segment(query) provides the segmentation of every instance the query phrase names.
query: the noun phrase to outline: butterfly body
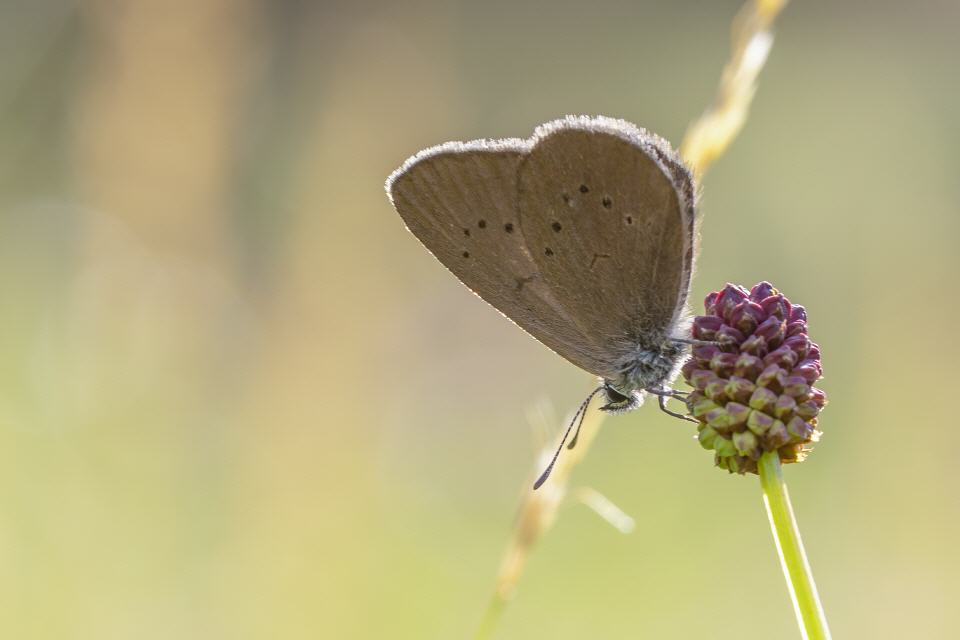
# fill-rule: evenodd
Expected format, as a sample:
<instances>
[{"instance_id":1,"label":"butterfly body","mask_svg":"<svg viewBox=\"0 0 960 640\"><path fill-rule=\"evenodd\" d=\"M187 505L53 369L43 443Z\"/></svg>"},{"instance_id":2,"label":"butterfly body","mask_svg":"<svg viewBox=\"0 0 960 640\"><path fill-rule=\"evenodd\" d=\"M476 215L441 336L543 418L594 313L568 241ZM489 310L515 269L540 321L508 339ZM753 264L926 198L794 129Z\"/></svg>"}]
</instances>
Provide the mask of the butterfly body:
<instances>
[{"instance_id":1,"label":"butterfly body","mask_svg":"<svg viewBox=\"0 0 960 640\"><path fill-rule=\"evenodd\" d=\"M387 180L387 193L409 229L464 284L531 335L569 361L602 379L607 411L624 411L640 406L646 393L665 395L685 356L686 306L695 253L694 193L692 176L666 141L624 121L601 117L569 117L538 126L532 138L448 143L422 151L408 160Z\"/></svg>"}]
</instances>

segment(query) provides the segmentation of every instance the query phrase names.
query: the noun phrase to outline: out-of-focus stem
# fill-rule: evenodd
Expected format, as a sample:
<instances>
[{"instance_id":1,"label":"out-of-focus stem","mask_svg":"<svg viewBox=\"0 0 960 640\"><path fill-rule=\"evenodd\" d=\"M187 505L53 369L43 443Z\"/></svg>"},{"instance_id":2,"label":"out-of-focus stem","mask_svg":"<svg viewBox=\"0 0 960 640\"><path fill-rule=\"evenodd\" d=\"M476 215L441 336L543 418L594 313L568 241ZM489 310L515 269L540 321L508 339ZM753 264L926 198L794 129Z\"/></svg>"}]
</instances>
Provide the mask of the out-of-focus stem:
<instances>
[{"instance_id":1,"label":"out-of-focus stem","mask_svg":"<svg viewBox=\"0 0 960 640\"><path fill-rule=\"evenodd\" d=\"M726 150L745 122L756 85L756 80L772 45L771 25L786 4L787 0L748 0L735 18L732 28L732 54L723 71L716 99L709 109L689 127L679 151L698 182L708 167ZM503 558L496 588L477 634L477 640L484 640L492 636L506 603L510 599L533 547L554 522L558 508L565 495L569 476L574 467L585 457L599 429L605 414L595 411L588 411L576 449L562 452L548 481L537 491L529 490L533 480L523 486L524 497L520 507L513 536ZM551 447L547 447L534 468L534 474L540 473L559 441Z\"/></svg>"},{"instance_id":2,"label":"out-of-focus stem","mask_svg":"<svg viewBox=\"0 0 960 640\"><path fill-rule=\"evenodd\" d=\"M762 454L758 467L765 504L784 574L803 638L814 640L829 640L831 636L804 548L783 477L778 453L774 451Z\"/></svg>"},{"instance_id":3,"label":"out-of-focus stem","mask_svg":"<svg viewBox=\"0 0 960 640\"><path fill-rule=\"evenodd\" d=\"M530 490L534 480L540 474L560 442L561 433L555 442L543 448L531 475L521 488L523 496L515 524L512 537L503 556L494 592L476 636L477 640L489 638L495 628L505 605L511 598L534 546L555 522L558 510L566 495L569 477L572 471L585 456L597 435L606 414L599 411L589 411L584 419L576 447L562 452L548 480L536 491Z\"/></svg>"},{"instance_id":4,"label":"out-of-focus stem","mask_svg":"<svg viewBox=\"0 0 960 640\"><path fill-rule=\"evenodd\" d=\"M492 637L507 601L503 599L498 592L495 592L492 597L485 612L479 628L475 636L475 640L487 640Z\"/></svg>"},{"instance_id":5,"label":"out-of-focus stem","mask_svg":"<svg viewBox=\"0 0 960 640\"><path fill-rule=\"evenodd\" d=\"M733 22L731 56L723 70L716 97L706 112L689 127L681 146L681 155L698 179L706 170L729 146L745 123L756 87L756 80L765 63L773 41L771 28L775 19L787 3L787 0L750 0L741 8Z\"/></svg>"}]
</instances>

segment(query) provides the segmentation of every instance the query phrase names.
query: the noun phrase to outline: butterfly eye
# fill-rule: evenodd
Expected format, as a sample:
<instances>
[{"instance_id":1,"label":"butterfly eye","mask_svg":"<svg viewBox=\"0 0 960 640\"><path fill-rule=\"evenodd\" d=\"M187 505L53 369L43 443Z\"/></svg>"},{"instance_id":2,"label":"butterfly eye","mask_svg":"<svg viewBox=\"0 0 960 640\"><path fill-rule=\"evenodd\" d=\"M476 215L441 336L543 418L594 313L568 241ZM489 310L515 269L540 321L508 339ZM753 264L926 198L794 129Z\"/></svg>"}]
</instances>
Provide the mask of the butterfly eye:
<instances>
[{"instance_id":1,"label":"butterfly eye","mask_svg":"<svg viewBox=\"0 0 960 640\"><path fill-rule=\"evenodd\" d=\"M622 394L609 384L605 384L603 388L609 402L613 404L618 404L623 403L629 400L629 396Z\"/></svg>"}]
</instances>

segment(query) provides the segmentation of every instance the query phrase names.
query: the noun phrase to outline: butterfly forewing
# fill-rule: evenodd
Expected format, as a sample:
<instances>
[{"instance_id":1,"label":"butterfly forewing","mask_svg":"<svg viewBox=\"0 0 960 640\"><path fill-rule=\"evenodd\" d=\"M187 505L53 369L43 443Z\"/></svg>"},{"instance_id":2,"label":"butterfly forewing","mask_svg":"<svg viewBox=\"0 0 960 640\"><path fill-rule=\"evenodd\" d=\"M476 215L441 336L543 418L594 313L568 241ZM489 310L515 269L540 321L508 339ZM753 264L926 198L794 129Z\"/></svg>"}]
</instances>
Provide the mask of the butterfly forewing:
<instances>
[{"instance_id":1,"label":"butterfly forewing","mask_svg":"<svg viewBox=\"0 0 960 640\"><path fill-rule=\"evenodd\" d=\"M567 308L561 304L544 280L527 248L517 210L519 168L530 142L518 140L452 143L428 150L412 158L388 180L387 188L394 205L409 229L434 255L468 287L537 339L581 368L602 376L606 371L606 359L600 346L592 342Z\"/></svg>"}]
</instances>

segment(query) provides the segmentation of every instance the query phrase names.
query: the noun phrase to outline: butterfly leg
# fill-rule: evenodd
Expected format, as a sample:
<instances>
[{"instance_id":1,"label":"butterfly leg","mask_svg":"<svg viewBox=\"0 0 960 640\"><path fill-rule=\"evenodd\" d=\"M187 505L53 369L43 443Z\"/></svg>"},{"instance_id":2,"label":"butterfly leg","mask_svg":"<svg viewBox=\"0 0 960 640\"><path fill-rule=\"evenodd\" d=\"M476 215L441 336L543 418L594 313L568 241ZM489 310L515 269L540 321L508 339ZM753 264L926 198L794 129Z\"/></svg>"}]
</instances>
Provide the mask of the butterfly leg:
<instances>
[{"instance_id":1,"label":"butterfly leg","mask_svg":"<svg viewBox=\"0 0 960 640\"><path fill-rule=\"evenodd\" d=\"M670 338L670 341L679 344L695 346L722 346L720 342L707 340L702 340L690 338Z\"/></svg>"},{"instance_id":2,"label":"butterfly leg","mask_svg":"<svg viewBox=\"0 0 960 640\"><path fill-rule=\"evenodd\" d=\"M666 405L667 401L667 396L663 395L658 396L660 410L673 417L698 424L698 421L686 415L668 409Z\"/></svg>"},{"instance_id":3,"label":"butterfly leg","mask_svg":"<svg viewBox=\"0 0 960 640\"><path fill-rule=\"evenodd\" d=\"M667 406L667 400L670 398L683 399L688 395L684 392L674 390L656 389L646 389L646 391L657 396L660 409L665 413L673 417L698 424L698 421L686 415L670 410Z\"/></svg>"},{"instance_id":4,"label":"butterfly leg","mask_svg":"<svg viewBox=\"0 0 960 640\"><path fill-rule=\"evenodd\" d=\"M649 388L644 390L656 396L667 398L672 398L680 400L684 400L689 396L689 392L673 389L657 389Z\"/></svg>"}]
</instances>

